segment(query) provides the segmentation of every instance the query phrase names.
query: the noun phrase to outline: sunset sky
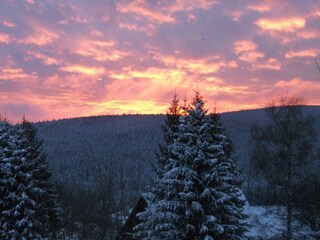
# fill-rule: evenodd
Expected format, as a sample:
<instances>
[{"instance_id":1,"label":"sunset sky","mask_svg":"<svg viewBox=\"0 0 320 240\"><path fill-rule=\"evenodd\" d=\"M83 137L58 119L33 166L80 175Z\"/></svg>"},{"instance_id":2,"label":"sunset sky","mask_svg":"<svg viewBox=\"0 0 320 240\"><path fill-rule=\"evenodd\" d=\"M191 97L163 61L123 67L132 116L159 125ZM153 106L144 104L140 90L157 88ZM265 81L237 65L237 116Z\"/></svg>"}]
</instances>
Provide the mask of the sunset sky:
<instances>
[{"instance_id":1,"label":"sunset sky","mask_svg":"<svg viewBox=\"0 0 320 240\"><path fill-rule=\"evenodd\" d=\"M96 115L134 113L165 113L175 89L181 98L191 99L197 86L207 101L207 106L212 109L216 105L218 111L222 112L263 107L269 99L282 95L294 95L304 97L309 105L320 105L320 75L315 59L320 59L320 0L259 1L225 0L135 0L0 0L0 113L13 121L18 121L24 114L30 121L35 121Z\"/></svg>"}]
</instances>

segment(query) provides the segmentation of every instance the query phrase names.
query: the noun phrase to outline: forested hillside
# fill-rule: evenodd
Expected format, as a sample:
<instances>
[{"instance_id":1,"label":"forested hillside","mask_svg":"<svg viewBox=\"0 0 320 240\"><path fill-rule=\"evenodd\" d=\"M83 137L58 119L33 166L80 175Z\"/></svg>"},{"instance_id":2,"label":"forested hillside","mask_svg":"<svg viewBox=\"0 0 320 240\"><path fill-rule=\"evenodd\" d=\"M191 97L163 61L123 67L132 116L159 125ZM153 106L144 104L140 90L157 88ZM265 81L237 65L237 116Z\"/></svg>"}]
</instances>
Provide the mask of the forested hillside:
<instances>
[{"instance_id":1,"label":"forested hillside","mask_svg":"<svg viewBox=\"0 0 320 240\"><path fill-rule=\"evenodd\" d=\"M59 193L64 209L64 225L68 230L68 234L80 232L83 238L103 236L115 237L125 218L140 196L142 191L147 191L153 177L155 177L154 166L157 161L157 154L160 145L163 141L163 134L162 129L165 119L165 115L124 115L120 116L103 116L61 120L37 123L38 135L43 141L44 149L53 172L53 177L57 183ZM225 113L221 115L221 119L229 134L234 146L234 154L237 160L238 169L242 172L243 190L249 201L255 202L262 200L269 204L271 199L265 199L265 194L269 194L270 189L261 190L261 185L266 184L256 170L251 168L250 159L252 147L250 128L254 122L266 123L266 117L264 109ZM309 106L304 109L315 117L316 132L320 133L320 107ZM319 165L313 165L314 169L319 169ZM277 194L273 197L278 199Z\"/></svg>"},{"instance_id":2,"label":"forested hillside","mask_svg":"<svg viewBox=\"0 0 320 240\"><path fill-rule=\"evenodd\" d=\"M133 171L135 167L140 166L144 169L142 174L148 178L153 175L152 168L152 164L156 163L156 153L158 150L158 144L163 141L163 137L161 127L164 123L165 115L123 115L121 116L103 116L61 120L37 123L38 133L40 137L44 140L44 146L55 177L59 181L71 180L74 181L81 181L86 178L87 180L89 157L107 162L113 160L124 163L126 171ZM222 120L229 133L235 148L234 154L238 159L238 168L243 171L245 178L249 165L251 146L250 128L251 124L258 121L262 123L266 121L264 109L257 110L248 110L236 112L222 113ZM305 109L312 114L316 119L316 128L320 133L320 107L310 106Z\"/></svg>"}]
</instances>

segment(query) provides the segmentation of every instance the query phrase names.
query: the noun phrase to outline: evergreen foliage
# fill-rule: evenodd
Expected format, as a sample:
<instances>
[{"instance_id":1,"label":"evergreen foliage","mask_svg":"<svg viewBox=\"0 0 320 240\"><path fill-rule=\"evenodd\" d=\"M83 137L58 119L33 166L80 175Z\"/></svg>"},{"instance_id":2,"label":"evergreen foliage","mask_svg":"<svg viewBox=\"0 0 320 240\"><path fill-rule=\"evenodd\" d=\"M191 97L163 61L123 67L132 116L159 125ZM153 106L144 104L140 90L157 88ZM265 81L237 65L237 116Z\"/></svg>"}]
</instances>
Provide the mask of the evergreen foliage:
<instances>
[{"instance_id":1,"label":"evergreen foliage","mask_svg":"<svg viewBox=\"0 0 320 240\"><path fill-rule=\"evenodd\" d=\"M232 146L220 122L218 114L209 115L202 97L196 92L194 99L185 116L180 116L177 131L171 135L171 140L166 142L167 154L162 156L166 159L163 174L159 178L147 198L149 205L146 210L138 215L142 222L136 226L136 237L141 239L242 239L246 229L245 216L242 212L245 201L242 193L238 186L235 164L231 157Z\"/></svg>"},{"instance_id":2,"label":"evergreen foliage","mask_svg":"<svg viewBox=\"0 0 320 240\"><path fill-rule=\"evenodd\" d=\"M8 168L9 168L7 155L8 156L10 155L8 151L9 135L9 127L10 127L7 121L3 120L0 117L0 212L2 213L4 209L4 201L3 201L6 190L5 185ZM0 235L1 233L1 228L0 230Z\"/></svg>"},{"instance_id":3,"label":"evergreen foliage","mask_svg":"<svg viewBox=\"0 0 320 240\"><path fill-rule=\"evenodd\" d=\"M162 127L164 139L164 144L159 146L160 153L157 155L159 164L157 167L157 171L160 176L165 170L165 166L167 165L167 161L170 157L170 153L168 150L167 146L171 144L172 144L174 134L176 134L178 130L179 120L181 109L180 105L179 107L179 102L178 95L175 93L172 100L171 104L167 112L166 116L165 125L163 126Z\"/></svg>"},{"instance_id":4,"label":"evergreen foliage","mask_svg":"<svg viewBox=\"0 0 320 240\"><path fill-rule=\"evenodd\" d=\"M5 164L4 172L1 181L2 204L3 208L0 217L1 239L34 239L53 238L57 229L60 222L60 216L61 209L58 205L57 200L51 179L51 175L45 162L45 156L41 151L42 142L36 137L36 130L33 125L24 119L22 123L16 126L8 128L9 135L6 139L7 142L4 153L1 157L1 163Z\"/></svg>"}]
</instances>

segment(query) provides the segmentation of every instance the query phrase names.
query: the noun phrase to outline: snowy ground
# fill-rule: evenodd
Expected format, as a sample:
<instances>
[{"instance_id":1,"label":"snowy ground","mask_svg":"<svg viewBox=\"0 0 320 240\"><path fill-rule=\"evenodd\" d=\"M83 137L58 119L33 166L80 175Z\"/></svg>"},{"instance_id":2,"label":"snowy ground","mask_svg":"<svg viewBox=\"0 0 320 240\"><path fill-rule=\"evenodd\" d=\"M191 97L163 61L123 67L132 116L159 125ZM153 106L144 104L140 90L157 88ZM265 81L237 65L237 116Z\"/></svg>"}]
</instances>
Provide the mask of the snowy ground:
<instances>
[{"instance_id":1,"label":"snowy ground","mask_svg":"<svg viewBox=\"0 0 320 240\"><path fill-rule=\"evenodd\" d=\"M285 207L273 206L264 207L262 206L246 206L245 212L249 217L248 222L251 226L250 231L246 234L253 239L283 239L282 236L286 229L286 211ZM301 226L299 223L294 223L294 227L293 227L295 239L320 239L318 234L314 233L312 234L309 228L305 226ZM315 236L318 235L318 237Z\"/></svg>"},{"instance_id":2,"label":"snowy ground","mask_svg":"<svg viewBox=\"0 0 320 240\"><path fill-rule=\"evenodd\" d=\"M251 240L282 240L286 229L286 211L285 207L275 206L254 206L246 205L244 212L249 216L248 222L251 226L249 230L245 235ZM300 224L296 222L293 227L295 240L320 240L320 232L316 233L312 233L309 228ZM81 239L76 233L72 236L63 238L65 240L76 240Z\"/></svg>"}]
</instances>

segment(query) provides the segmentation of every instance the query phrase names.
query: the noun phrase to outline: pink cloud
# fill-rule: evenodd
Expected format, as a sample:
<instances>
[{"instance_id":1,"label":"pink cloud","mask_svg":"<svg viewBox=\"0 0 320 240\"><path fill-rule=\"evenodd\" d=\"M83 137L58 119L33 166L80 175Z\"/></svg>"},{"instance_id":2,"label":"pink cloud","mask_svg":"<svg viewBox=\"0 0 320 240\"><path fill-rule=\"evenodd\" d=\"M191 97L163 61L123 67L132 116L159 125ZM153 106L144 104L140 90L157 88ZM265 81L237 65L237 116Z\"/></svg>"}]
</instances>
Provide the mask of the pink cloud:
<instances>
[{"instance_id":1,"label":"pink cloud","mask_svg":"<svg viewBox=\"0 0 320 240\"><path fill-rule=\"evenodd\" d=\"M55 39L59 38L59 35L47 29L36 26L36 30L32 33L27 36L27 37L23 39L19 39L18 42L25 44L31 45L35 45L42 46L52 44Z\"/></svg>"},{"instance_id":2,"label":"pink cloud","mask_svg":"<svg viewBox=\"0 0 320 240\"><path fill-rule=\"evenodd\" d=\"M13 28L17 27L17 25L9 20L6 20L2 22L2 25L9 28Z\"/></svg>"},{"instance_id":3,"label":"pink cloud","mask_svg":"<svg viewBox=\"0 0 320 240\"><path fill-rule=\"evenodd\" d=\"M24 80L29 79L27 80L32 80L36 78L35 74L29 74L25 73L23 69L19 68L0 68L0 79L3 80L8 80L17 81Z\"/></svg>"},{"instance_id":4,"label":"pink cloud","mask_svg":"<svg viewBox=\"0 0 320 240\"><path fill-rule=\"evenodd\" d=\"M105 71L106 70L102 67L92 67L80 65L70 65L68 66L64 66L59 69L64 72L74 73L78 73L93 76L98 75L102 75Z\"/></svg>"},{"instance_id":5,"label":"pink cloud","mask_svg":"<svg viewBox=\"0 0 320 240\"><path fill-rule=\"evenodd\" d=\"M264 56L263 52L257 51L257 47L258 47L254 42L246 40L243 41L238 41L234 43L234 52L238 55L240 60L247 62L254 62L259 58L263 58Z\"/></svg>"},{"instance_id":6,"label":"pink cloud","mask_svg":"<svg viewBox=\"0 0 320 240\"><path fill-rule=\"evenodd\" d=\"M10 44L9 43L13 40L11 38L8 34L4 34L0 33L0 43Z\"/></svg>"},{"instance_id":7,"label":"pink cloud","mask_svg":"<svg viewBox=\"0 0 320 240\"><path fill-rule=\"evenodd\" d=\"M121 13L126 13L124 14L130 13L135 14L138 21L142 17L147 19L147 20L156 24L170 23L170 24L178 22L174 16L175 12L188 12L192 11L196 9L210 9L213 5L217 3L217 1L212 1L200 0L195 2L187 0L177 0L175 1L161 2L157 2L153 5L151 2L145 1L120 1L117 5L117 11Z\"/></svg>"},{"instance_id":8,"label":"pink cloud","mask_svg":"<svg viewBox=\"0 0 320 240\"><path fill-rule=\"evenodd\" d=\"M271 58L266 61L258 62L253 64L254 68L261 69L279 70L281 69L281 64L278 60L274 58Z\"/></svg>"},{"instance_id":9,"label":"pink cloud","mask_svg":"<svg viewBox=\"0 0 320 240\"><path fill-rule=\"evenodd\" d=\"M319 50L314 49L310 49L310 50L293 51L290 51L285 54L286 59L287 58L304 57L310 57L314 58L318 55L319 51Z\"/></svg>"},{"instance_id":10,"label":"pink cloud","mask_svg":"<svg viewBox=\"0 0 320 240\"><path fill-rule=\"evenodd\" d=\"M259 13L269 12L271 10L271 6L266 3L259 3L257 4L252 4L251 6L251 4L247 6L247 9L254 11L261 12Z\"/></svg>"},{"instance_id":11,"label":"pink cloud","mask_svg":"<svg viewBox=\"0 0 320 240\"><path fill-rule=\"evenodd\" d=\"M27 56L25 56L25 60L28 61L35 59L39 59L42 60L45 65L59 65L61 64L61 60L58 59L53 57L45 56L47 55L40 53L42 52L28 51L27 54Z\"/></svg>"}]
</instances>

